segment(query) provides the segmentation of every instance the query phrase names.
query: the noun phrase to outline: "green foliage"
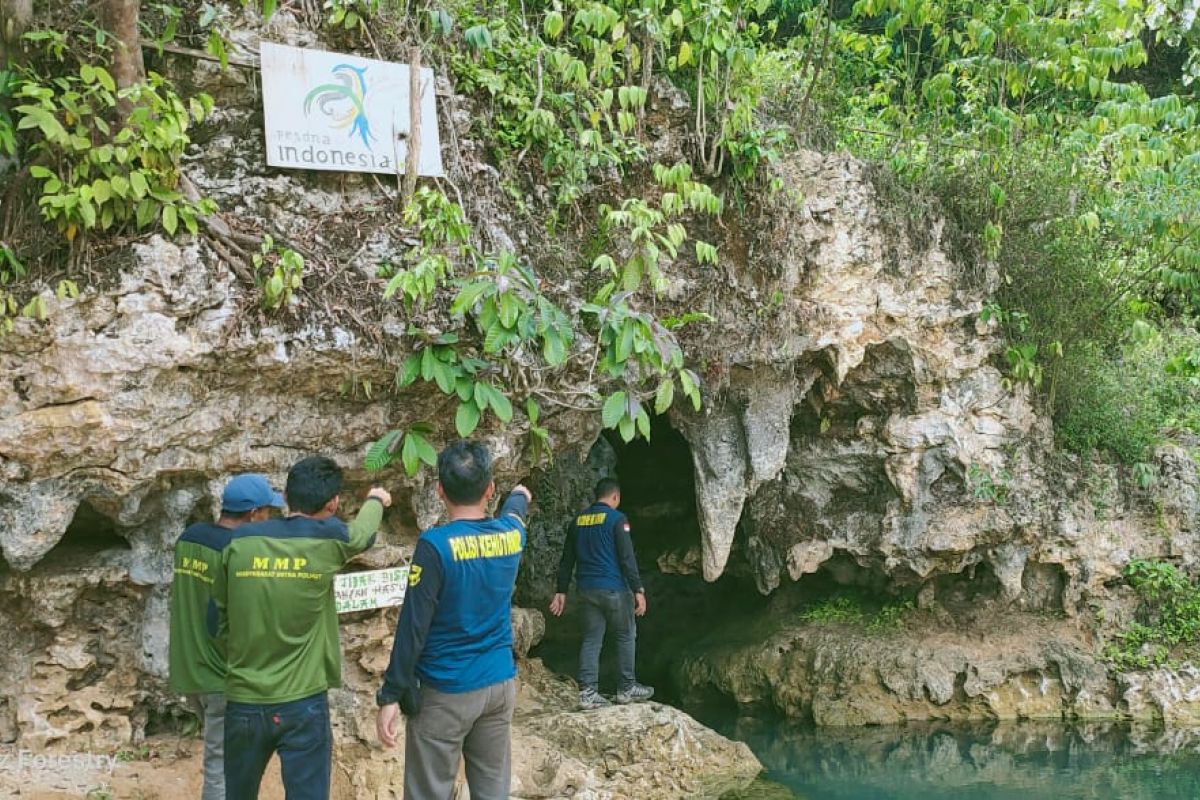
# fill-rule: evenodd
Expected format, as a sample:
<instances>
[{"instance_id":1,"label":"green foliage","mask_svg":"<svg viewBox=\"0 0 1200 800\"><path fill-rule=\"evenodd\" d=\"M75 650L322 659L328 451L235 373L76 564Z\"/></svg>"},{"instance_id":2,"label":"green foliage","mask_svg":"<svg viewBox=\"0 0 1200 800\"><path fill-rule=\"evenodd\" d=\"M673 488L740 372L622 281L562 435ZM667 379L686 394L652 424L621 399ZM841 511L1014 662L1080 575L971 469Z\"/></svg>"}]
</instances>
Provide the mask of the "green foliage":
<instances>
[{"instance_id":1,"label":"green foliage","mask_svg":"<svg viewBox=\"0 0 1200 800\"><path fill-rule=\"evenodd\" d=\"M419 229L420 245L411 256L413 267L396 271L387 285L384 294L386 300L399 292L408 307L424 305L430 301L441 284L453 271L452 257L466 256L470 232L461 207L450 201L440 192L423 187L416 192L404 211L403 218L406 224Z\"/></svg>"},{"instance_id":2,"label":"green foliage","mask_svg":"<svg viewBox=\"0 0 1200 800\"><path fill-rule=\"evenodd\" d=\"M1196 654L1197 637L1200 633L1200 587L1173 565L1162 561L1133 560L1129 563L1124 572L1125 581L1134 589L1140 602L1136 620L1132 622L1106 646L1105 654L1116 668L1123 671L1173 665L1177 657Z\"/></svg>"},{"instance_id":3,"label":"green foliage","mask_svg":"<svg viewBox=\"0 0 1200 800\"><path fill-rule=\"evenodd\" d=\"M654 205L641 198L627 198L618 209L603 203L600 207L601 233L612 242L626 238L628 255L620 265L609 254L600 254L593 262L593 268L613 275L616 282L608 284L600 291L604 295L611 293L618 283L624 292L636 292L645 280L657 295L667 286L662 267L678 257L680 248L687 239L687 230L678 220L686 213L720 216L723 206L721 199L705 184L693 180L691 166L681 163L670 167L655 163L653 171L656 182L665 190ZM717 249L698 240L695 244L698 263L716 264Z\"/></svg>"},{"instance_id":4,"label":"green foliage","mask_svg":"<svg viewBox=\"0 0 1200 800\"><path fill-rule=\"evenodd\" d=\"M26 275L28 271L13 251L7 244L0 242L0 335L11 332L14 325L14 319L20 314L20 305L8 286Z\"/></svg>"},{"instance_id":5,"label":"green foliage","mask_svg":"<svg viewBox=\"0 0 1200 800\"><path fill-rule=\"evenodd\" d=\"M855 597L848 595L837 595L810 606L800 613L800 620L819 625L839 625L861 627L874 633L894 631L902 629L906 618L915 607L911 600L883 605L873 612L867 609L866 605Z\"/></svg>"},{"instance_id":6,"label":"green foliage","mask_svg":"<svg viewBox=\"0 0 1200 800\"><path fill-rule=\"evenodd\" d=\"M541 407L528 387L536 381L541 395L561 404L545 376L567 367L581 331L595 337L593 371L620 383L599 405L603 422L626 438L650 435L649 398L653 396L655 413L664 413L674 401L676 380L697 409L701 404L700 377L684 367L682 352L673 334L651 314L636 310L632 299L642 284L616 294L614 281L602 288L593 302L582 305L575 320L543 293L536 272L509 252L484 254L475 247L461 208L440 193L426 189L417 193L405 213L405 221L419 232L420 241L409 257L414 266L393 271L384 297L399 296L408 307L416 309L444 301L455 329L431 335L415 325L407 333L421 342L396 371L396 387L401 390L419 381L435 384L442 393L455 399L454 428L460 438L472 435L490 412L500 426L514 422L514 402L523 400L532 458L537 462L550 454L550 431L540 424ZM691 180L688 166L663 171L664 188L682 191L696 207L719 208L719 201L708 188ZM397 440L382 438L371 455L373 465L386 463L382 456ZM647 229L634 234L639 240L656 232ZM667 207L679 213L675 200L667 199Z\"/></svg>"},{"instance_id":7,"label":"green foliage","mask_svg":"<svg viewBox=\"0 0 1200 800\"><path fill-rule=\"evenodd\" d=\"M367 21L381 9L381 0L325 0L323 7L328 13L327 23L331 26L339 27L349 30L359 29L365 31L367 27Z\"/></svg>"},{"instance_id":8,"label":"green foliage","mask_svg":"<svg viewBox=\"0 0 1200 800\"><path fill-rule=\"evenodd\" d=\"M998 505L1006 505L1009 499L1010 483L1013 475L1007 470L1002 468L995 470L976 464L970 464L967 473L967 484L973 495L977 500Z\"/></svg>"},{"instance_id":9,"label":"green foliage","mask_svg":"<svg viewBox=\"0 0 1200 800\"><path fill-rule=\"evenodd\" d=\"M40 182L42 216L72 241L80 232L117 230L133 222L140 229L159 224L171 236L181 227L193 234L198 230L198 217L213 211L211 203L187 201L178 190L178 162L190 140L187 129L210 113L213 101L204 94L186 104L161 77L151 72L145 84L118 91L110 74L102 67L84 63L77 72L44 81L30 75L20 81L15 93L18 131L29 131L30 175ZM117 123L116 111L119 100L132 106L122 125Z\"/></svg>"},{"instance_id":10,"label":"green foliage","mask_svg":"<svg viewBox=\"0 0 1200 800\"><path fill-rule=\"evenodd\" d=\"M493 101L487 134L501 154L522 162L531 151L541 153L541 165L557 206L572 206L581 198L589 182L645 161L644 118L655 68L693 90L694 162L708 176L721 173L727 152L732 154L737 176L752 179L759 162L776 158L780 133L766 131L755 121L756 85L749 81L764 31L755 20L763 7L745 0L687 0L674 4L651 0L635 4L619 0L553 0L535 24L509 4L492 3L477 16L467 13L460 19L465 45L450 61L461 89L484 92Z\"/></svg>"},{"instance_id":11,"label":"green foliage","mask_svg":"<svg viewBox=\"0 0 1200 800\"><path fill-rule=\"evenodd\" d=\"M406 431L392 430L370 445L364 459L365 469L369 472L378 472L396 460L398 454L406 473L411 477L417 473L422 463L432 467L436 465L437 454L428 438L434 429L424 422L411 427Z\"/></svg>"},{"instance_id":12,"label":"green foliage","mask_svg":"<svg viewBox=\"0 0 1200 800\"><path fill-rule=\"evenodd\" d=\"M906 616L915 609L915 604L910 600L899 603L885 605L871 618L867 624L868 629L874 631L893 631L903 629Z\"/></svg>"},{"instance_id":13,"label":"green foliage","mask_svg":"<svg viewBox=\"0 0 1200 800\"><path fill-rule=\"evenodd\" d=\"M264 235L259 252L253 255L256 279L263 293L263 307L271 311L286 306L291 302L294 293L303 287L304 258L288 247L277 247L271 235Z\"/></svg>"},{"instance_id":14,"label":"green foliage","mask_svg":"<svg viewBox=\"0 0 1200 800\"><path fill-rule=\"evenodd\" d=\"M838 596L823 601L806 609L799 616L805 621L817 624L861 624L864 620L866 615L860 604L850 597Z\"/></svg>"}]
</instances>

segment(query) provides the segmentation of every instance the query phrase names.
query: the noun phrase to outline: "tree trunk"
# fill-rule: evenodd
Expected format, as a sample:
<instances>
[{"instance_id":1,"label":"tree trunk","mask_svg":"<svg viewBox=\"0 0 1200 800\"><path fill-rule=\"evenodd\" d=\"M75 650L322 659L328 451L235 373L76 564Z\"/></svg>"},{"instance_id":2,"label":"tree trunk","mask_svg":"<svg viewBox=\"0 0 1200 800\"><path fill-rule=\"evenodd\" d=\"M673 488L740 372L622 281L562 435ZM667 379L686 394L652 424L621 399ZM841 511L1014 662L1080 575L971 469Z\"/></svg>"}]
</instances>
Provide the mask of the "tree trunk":
<instances>
[{"instance_id":1,"label":"tree trunk","mask_svg":"<svg viewBox=\"0 0 1200 800\"><path fill-rule=\"evenodd\" d=\"M32 0L0 0L0 66L20 61L23 49L21 38L29 26L32 16Z\"/></svg>"},{"instance_id":2,"label":"tree trunk","mask_svg":"<svg viewBox=\"0 0 1200 800\"><path fill-rule=\"evenodd\" d=\"M119 89L124 89L142 82L145 78L144 62L140 43L139 22L139 0L103 0L104 25L115 40L112 52L112 75ZM129 101L122 101L117 107L123 118L129 111Z\"/></svg>"}]
</instances>

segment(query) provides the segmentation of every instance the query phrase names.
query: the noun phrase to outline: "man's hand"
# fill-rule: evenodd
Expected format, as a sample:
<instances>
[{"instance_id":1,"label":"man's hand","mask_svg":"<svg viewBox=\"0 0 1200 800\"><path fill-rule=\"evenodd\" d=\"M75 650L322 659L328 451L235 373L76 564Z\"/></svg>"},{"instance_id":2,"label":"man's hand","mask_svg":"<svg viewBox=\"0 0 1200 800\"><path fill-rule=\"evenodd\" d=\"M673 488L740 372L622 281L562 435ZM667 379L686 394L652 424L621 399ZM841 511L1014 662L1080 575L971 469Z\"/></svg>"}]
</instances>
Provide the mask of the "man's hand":
<instances>
[{"instance_id":1,"label":"man's hand","mask_svg":"<svg viewBox=\"0 0 1200 800\"><path fill-rule=\"evenodd\" d=\"M556 593L553 598L549 608L551 614L555 616L561 616L565 608L566 600L566 595L563 593Z\"/></svg>"},{"instance_id":2,"label":"man's hand","mask_svg":"<svg viewBox=\"0 0 1200 800\"><path fill-rule=\"evenodd\" d=\"M532 502L532 493L527 487L522 484L518 484L512 489L512 493L520 493L524 495L528 502Z\"/></svg>"},{"instance_id":3,"label":"man's hand","mask_svg":"<svg viewBox=\"0 0 1200 800\"><path fill-rule=\"evenodd\" d=\"M647 604L646 597L644 592L639 592L635 594L635 607L634 612L636 617L641 617L645 615L647 608Z\"/></svg>"},{"instance_id":4,"label":"man's hand","mask_svg":"<svg viewBox=\"0 0 1200 800\"><path fill-rule=\"evenodd\" d=\"M373 498L378 499L385 508L391 507L392 499L390 493L386 490L380 487L373 487L368 493L368 499Z\"/></svg>"},{"instance_id":5,"label":"man's hand","mask_svg":"<svg viewBox=\"0 0 1200 800\"><path fill-rule=\"evenodd\" d=\"M390 748L396 745L400 717L398 703L391 703L380 707L377 716L377 733L381 742L385 748Z\"/></svg>"}]
</instances>

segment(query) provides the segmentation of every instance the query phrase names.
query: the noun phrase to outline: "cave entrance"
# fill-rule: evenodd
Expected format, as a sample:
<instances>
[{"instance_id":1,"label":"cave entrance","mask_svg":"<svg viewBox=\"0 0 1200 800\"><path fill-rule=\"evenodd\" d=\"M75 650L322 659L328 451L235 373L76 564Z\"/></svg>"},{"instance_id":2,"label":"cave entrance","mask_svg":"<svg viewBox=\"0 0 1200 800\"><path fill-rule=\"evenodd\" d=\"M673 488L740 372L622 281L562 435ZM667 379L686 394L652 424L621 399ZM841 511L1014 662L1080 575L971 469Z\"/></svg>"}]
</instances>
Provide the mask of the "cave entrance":
<instances>
[{"instance_id":1,"label":"cave entrance","mask_svg":"<svg viewBox=\"0 0 1200 800\"><path fill-rule=\"evenodd\" d=\"M679 698L671 680L671 667L685 648L735 616L755 613L765 603L748 572L735 570L711 584L704 580L700 571L701 530L697 508L693 459L688 441L664 416L652 417L650 441L639 439L626 443L612 432L605 432L605 440L616 455L615 476L622 486L621 510L630 521L639 570L647 592L648 613L638 621L637 679L656 688L655 700L675 703ZM574 589L567 605L568 624L548 626L546 638L535 652L554 671L576 676L582 624ZM615 641L609 632L601 655L601 692L614 693L619 676Z\"/></svg>"},{"instance_id":2,"label":"cave entrance","mask_svg":"<svg viewBox=\"0 0 1200 800\"><path fill-rule=\"evenodd\" d=\"M96 509L91 503L85 500L79 504L73 518L62 537L42 562L56 561L60 559L76 559L90 557L100 553L112 551L128 551L132 549L130 543L120 532L114 520Z\"/></svg>"},{"instance_id":3,"label":"cave entrance","mask_svg":"<svg viewBox=\"0 0 1200 800\"><path fill-rule=\"evenodd\" d=\"M616 476L622 487L621 511L629 518L640 569L651 567L656 570L660 559L665 565L675 561L682 570L692 554L698 554L701 541L701 533L695 497L695 482L691 450L685 438L661 416L652 420L650 440L638 439L626 444L616 435L608 435L608 440L617 456Z\"/></svg>"}]
</instances>

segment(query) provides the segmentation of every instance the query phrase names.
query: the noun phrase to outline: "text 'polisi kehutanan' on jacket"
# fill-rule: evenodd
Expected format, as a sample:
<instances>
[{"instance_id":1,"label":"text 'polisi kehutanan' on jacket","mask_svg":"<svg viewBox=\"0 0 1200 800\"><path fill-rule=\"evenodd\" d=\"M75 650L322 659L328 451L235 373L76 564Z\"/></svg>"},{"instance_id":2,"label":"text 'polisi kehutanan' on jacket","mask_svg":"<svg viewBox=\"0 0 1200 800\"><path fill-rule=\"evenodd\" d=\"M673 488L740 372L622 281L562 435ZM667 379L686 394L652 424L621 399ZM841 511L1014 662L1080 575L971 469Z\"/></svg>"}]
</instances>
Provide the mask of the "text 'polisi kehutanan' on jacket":
<instances>
[{"instance_id":1,"label":"text 'polisi kehutanan' on jacket","mask_svg":"<svg viewBox=\"0 0 1200 800\"><path fill-rule=\"evenodd\" d=\"M515 529L506 532L459 536L448 540L454 560L461 561L482 558L493 558L513 555L522 552L521 533Z\"/></svg>"}]
</instances>

